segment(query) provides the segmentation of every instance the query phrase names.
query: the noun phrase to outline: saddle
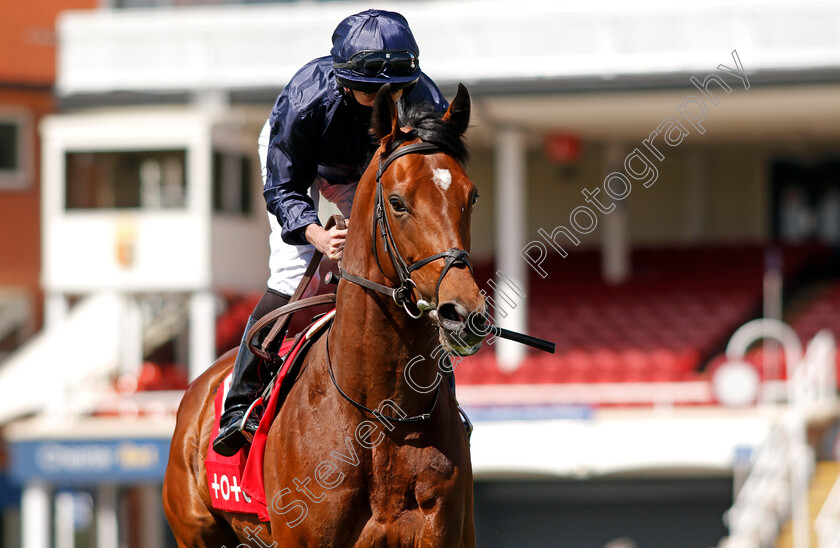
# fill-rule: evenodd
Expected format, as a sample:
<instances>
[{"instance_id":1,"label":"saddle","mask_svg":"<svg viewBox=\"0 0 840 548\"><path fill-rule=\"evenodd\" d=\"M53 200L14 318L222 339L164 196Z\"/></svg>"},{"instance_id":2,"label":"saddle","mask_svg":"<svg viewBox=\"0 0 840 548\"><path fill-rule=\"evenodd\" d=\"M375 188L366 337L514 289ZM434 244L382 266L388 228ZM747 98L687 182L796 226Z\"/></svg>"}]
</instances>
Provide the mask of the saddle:
<instances>
[{"instance_id":1,"label":"saddle","mask_svg":"<svg viewBox=\"0 0 840 548\"><path fill-rule=\"evenodd\" d=\"M208 444L205 465L212 506L218 510L241 513L256 514L263 522L269 519L263 476L263 463L268 433L276 416L295 381L304 358L312 345L324 333L335 315L335 310L322 315L294 338L285 340L277 356L282 365L258 401L264 410L256 433L249 447L229 457L220 456ZM222 382L214 401L215 411L211 440L218 434L220 417L226 392L232 378L230 373Z\"/></svg>"}]
</instances>

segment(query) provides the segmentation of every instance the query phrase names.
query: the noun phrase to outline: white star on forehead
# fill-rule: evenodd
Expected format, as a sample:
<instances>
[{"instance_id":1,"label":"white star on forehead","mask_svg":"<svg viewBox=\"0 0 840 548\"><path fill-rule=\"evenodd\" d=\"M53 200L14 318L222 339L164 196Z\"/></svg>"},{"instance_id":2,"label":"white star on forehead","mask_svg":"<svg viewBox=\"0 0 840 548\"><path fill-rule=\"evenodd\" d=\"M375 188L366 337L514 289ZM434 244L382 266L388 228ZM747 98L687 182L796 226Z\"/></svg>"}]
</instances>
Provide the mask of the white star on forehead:
<instances>
[{"instance_id":1,"label":"white star on forehead","mask_svg":"<svg viewBox=\"0 0 840 548\"><path fill-rule=\"evenodd\" d=\"M451 183L451 172L447 169L433 169L433 180L436 184L442 191L446 191L449 187Z\"/></svg>"}]
</instances>

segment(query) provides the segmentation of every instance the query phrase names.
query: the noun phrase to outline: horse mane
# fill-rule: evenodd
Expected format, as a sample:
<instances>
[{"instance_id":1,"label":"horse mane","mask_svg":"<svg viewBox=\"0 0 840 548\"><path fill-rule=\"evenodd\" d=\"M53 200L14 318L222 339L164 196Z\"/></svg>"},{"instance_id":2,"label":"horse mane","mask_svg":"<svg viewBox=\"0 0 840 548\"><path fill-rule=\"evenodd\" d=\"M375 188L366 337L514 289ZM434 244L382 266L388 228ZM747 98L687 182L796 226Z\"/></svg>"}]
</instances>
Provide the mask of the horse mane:
<instances>
[{"instance_id":1,"label":"horse mane","mask_svg":"<svg viewBox=\"0 0 840 548\"><path fill-rule=\"evenodd\" d=\"M425 142L433 143L464 166L469 159L469 150L466 144L463 133L459 132L457 128L443 120L443 113L436 112L431 104L422 103L410 106L406 109L400 108L400 127L407 127L411 129L403 134L392 146L392 149L402 142L418 138Z\"/></svg>"}]
</instances>

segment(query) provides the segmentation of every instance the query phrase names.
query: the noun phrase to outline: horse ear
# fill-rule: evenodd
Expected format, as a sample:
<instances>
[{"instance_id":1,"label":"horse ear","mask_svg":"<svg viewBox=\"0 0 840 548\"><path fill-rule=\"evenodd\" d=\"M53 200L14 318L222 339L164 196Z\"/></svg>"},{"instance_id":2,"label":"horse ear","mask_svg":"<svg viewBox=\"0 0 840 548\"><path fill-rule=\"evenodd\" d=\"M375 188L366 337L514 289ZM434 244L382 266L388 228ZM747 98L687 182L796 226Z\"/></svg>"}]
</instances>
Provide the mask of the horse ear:
<instances>
[{"instance_id":1,"label":"horse ear","mask_svg":"<svg viewBox=\"0 0 840 548\"><path fill-rule=\"evenodd\" d=\"M469 123L471 108L471 103L469 93L464 85L459 83L456 95L443 116L443 120L450 125L461 135L465 133L468 127Z\"/></svg>"},{"instance_id":2,"label":"horse ear","mask_svg":"<svg viewBox=\"0 0 840 548\"><path fill-rule=\"evenodd\" d=\"M385 142L386 147L393 140L395 135L399 130L397 111L396 103L391 99L390 84L385 84L380 88L374 101L371 125L371 130L375 137L381 142Z\"/></svg>"}]
</instances>

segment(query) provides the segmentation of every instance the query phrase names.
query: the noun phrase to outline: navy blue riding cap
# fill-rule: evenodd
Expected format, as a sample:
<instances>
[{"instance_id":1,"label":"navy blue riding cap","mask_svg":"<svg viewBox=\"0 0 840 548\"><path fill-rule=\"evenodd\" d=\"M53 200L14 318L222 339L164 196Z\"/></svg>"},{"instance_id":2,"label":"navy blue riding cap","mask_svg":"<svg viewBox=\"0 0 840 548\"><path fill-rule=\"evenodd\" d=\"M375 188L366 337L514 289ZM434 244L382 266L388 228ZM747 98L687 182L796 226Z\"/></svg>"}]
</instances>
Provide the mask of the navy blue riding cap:
<instances>
[{"instance_id":1,"label":"navy blue riding cap","mask_svg":"<svg viewBox=\"0 0 840 548\"><path fill-rule=\"evenodd\" d=\"M375 91L386 83L391 83L392 87L398 89L416 82L420 75L419 56L419 48L405 18L398 13L371 9L348 17L339 24L333 34L331 54L336 77L339 83L348 87L365 91Z\"/></svg>"}]
</instances>

